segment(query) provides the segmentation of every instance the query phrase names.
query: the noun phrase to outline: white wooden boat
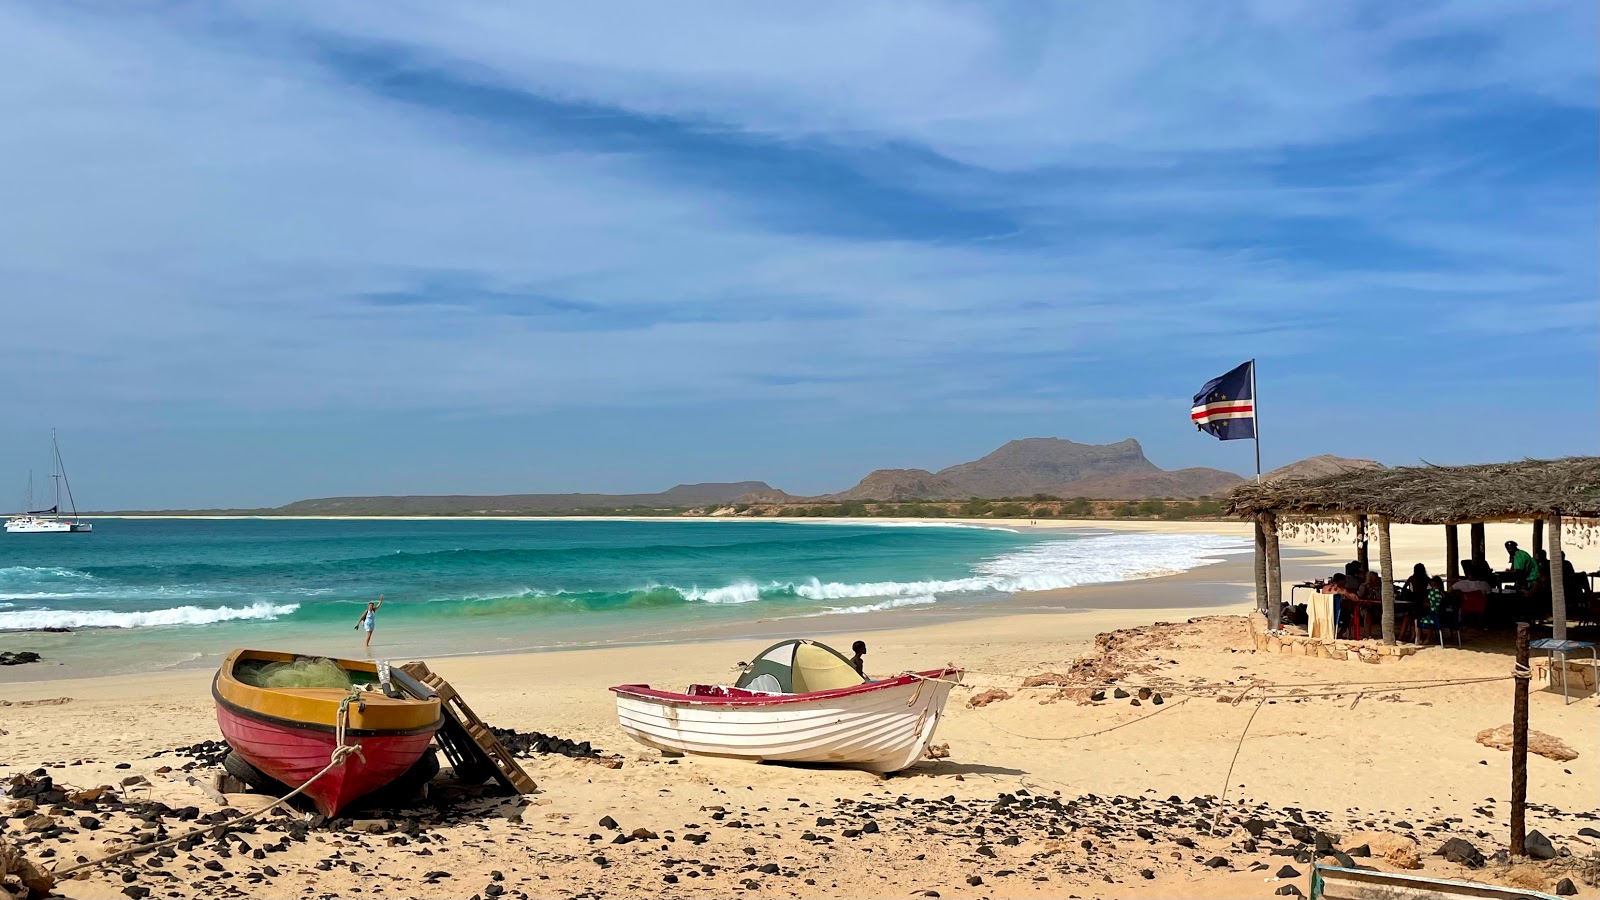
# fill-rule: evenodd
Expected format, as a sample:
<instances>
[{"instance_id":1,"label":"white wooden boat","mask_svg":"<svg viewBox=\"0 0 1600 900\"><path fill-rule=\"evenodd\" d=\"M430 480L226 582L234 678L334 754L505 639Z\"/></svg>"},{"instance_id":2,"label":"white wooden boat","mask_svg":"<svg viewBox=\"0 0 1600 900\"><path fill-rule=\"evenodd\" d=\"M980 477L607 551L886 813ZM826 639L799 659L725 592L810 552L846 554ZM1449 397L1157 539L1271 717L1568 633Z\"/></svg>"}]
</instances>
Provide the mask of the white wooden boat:
<instances>
[{"instance_id":1,"label":"white wooden boat","mask_svg":"<svg viewBox=\"0 0 1600 900\"><path fill-rule=\"evenodd\" d=\"M762 651L735 686L691 685L684 694L658 690L643 684L614 686L620 725L634 740L669 755L698 754L761 761L828 763L888 774L908 767L921 759L932 739L950 691L963 672L956 667L909 673L875 681L864 679L841 653L813 641L789 640Z\"/></svg>"}]
</instances>

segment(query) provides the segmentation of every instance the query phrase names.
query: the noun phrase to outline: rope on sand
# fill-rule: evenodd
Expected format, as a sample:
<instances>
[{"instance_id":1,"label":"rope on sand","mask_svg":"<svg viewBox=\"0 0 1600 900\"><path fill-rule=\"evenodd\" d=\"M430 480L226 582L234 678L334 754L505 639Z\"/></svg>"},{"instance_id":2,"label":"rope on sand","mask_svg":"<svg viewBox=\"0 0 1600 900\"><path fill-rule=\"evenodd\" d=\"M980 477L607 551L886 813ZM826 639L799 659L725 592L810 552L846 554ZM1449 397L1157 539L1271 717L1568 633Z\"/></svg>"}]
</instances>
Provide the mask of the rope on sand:
<instances>
[{"instance_id":1,"label":"rope on sand","mask_svg":"<svg viewBox=\"0 0 1600 900\"><path fill-rule=\"evenodd\" d=\"M320 779L342 765L353 755L364 759L363 749L357 744L347 744L348 709L351 702L359 700L359 693L353 689L351 694L341 701L336 714L335 731L335 747L326 766L293 791L269 805L255 812L224 823L215 824L191 830L177 837L128 848L52 872L57 879L64 879L86 870L100 867L125 857L155 851L182 843L198 835L213 832L218 838L229 830L264 816L300 795Z\"/></svg>"},{"instance_id":2,"label":"rope on sand","mask_svg":"<svg viewBox=\"0 0 1600 900\"><path fill-rule=\"evenodd\" d=\"M1226 808L1226 799L1231 780L1232 774L1246 736L1254 719L1261 709L1267 702L1268 698L1263 696L1257 703L1246 722L1230 762L1219 799L1217 813L1212 824L1211 832L1215 834L1220 824L1220 820Z\"/></svg>"},{"instance_id":3,"label":"rope on sand","mask_svg":"<svg viewBox=\"0 0 1600 900\"><path fill-rule=\"evenodd\" d=\"M978 718L991 728L1013 736L1030 740L1054 742L1062 742L1088 738L1105 734L1154 717L1159 714L1188 702L1192 697L1185 697L1173 703L1164 705L1153 712L1125 722L1089 733L1061 737L1029 735L1015 732L1000 726L980 715Z\"/></svg>"}]
</instances>

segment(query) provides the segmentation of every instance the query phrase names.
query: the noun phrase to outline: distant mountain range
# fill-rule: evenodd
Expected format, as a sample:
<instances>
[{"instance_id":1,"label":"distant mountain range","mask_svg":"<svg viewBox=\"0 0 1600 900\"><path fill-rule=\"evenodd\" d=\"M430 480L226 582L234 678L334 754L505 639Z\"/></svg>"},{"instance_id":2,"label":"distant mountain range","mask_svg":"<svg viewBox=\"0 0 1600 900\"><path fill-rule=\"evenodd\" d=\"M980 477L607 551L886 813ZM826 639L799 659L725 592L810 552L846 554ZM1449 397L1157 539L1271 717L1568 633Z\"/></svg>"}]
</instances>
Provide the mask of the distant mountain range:
<instances>
[{"instance_id":1,"label":"distant mountain range","mask_svg":"<svg viewBox=\"0 0 1600 900\"><path fill-rule=\"evenodd\" d=\"M979 459L932 472L920 469L878 469L844 492L813 497L795 496L760 481L682 484L658 493L622 494L594 493L335 497L303 500L272 509L199 511L288 516L470 516L545 515L603 510L667 510L747 503L774 505L813 502L881 501L954 501L1047 495L1065 499L1134 500L1153 498L1187 499L1222 495L1246 479L1234 473L1205 467L1164 470L1149 462L1136 439L1102 445L1082 444L1060 438L1029 438L1010 442ZM1323 455L1296 462L1262 476L1269 479L1313 477L1347 470L1383 467L1375 461Z\"/></svg>"},{"instance_id":2,"label":"distant mountain range","mask_svg":"<svg viewBox=\"0 0 1600 900\"><path fill-rule=\"evenodd\" d=\"M1162 470L1146 459L1141 446L1134 438L1106 445L1084 444L1057 438L1031 438L1012 441L980 459L932 472L916 469L887 469L874 471L851 489L825 498L832 500L959 500L975 498L1025 497L1040 494L1066 498L1137 499L1152 497L1190 498L1224 493L1243 480L1238 474L1210 468L1189 468L1173 471Z\"/></svg>"},{"instance_id":3,"label":"distant mountain range","mask_svg":"<svg viewBox=\"0 0 1600 900\"><path fill-rule=\"evenodd\" d=\"M289 516L436 515L527 515L556 512L604 509L693 507L733 502L746 495L775 490L761 480L727 483L680 484L664 492L645 494L607 494L585 493L550 494L381 496L324 498L299 501L270 510L267 514Z\"/></svg>"}]
</instances>

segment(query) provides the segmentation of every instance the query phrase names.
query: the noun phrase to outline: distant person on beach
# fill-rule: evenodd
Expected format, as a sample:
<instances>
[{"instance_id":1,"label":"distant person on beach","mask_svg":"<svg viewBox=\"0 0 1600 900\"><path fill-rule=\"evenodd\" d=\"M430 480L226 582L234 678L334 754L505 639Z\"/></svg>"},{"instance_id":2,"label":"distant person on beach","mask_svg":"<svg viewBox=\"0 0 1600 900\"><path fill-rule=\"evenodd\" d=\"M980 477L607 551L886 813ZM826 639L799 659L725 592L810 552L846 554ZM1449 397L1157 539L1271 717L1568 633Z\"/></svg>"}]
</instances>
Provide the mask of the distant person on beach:
<instances>
[{"instance_id":1,"label":"distant person on beach","mask_svg":"<svg viewBox=\"0 0 1600 900\"><path fill-rule=\"evenodd\" d=\"M849 662L855 670L865 679L864 664L864 658L867 652L867 646L864 641L857 640L853 643L851 648L854 655Z\"/></svg>"},{"instance_id":2,"label":"distant person on beach","mask_svg":"<svg viewBox=\"0 0 1600 900\"><path fill-rule=\"evenodd\" d=\"M355 628L360 629L364 627L366 633L364 646L369 647L374 633L376 614L383 602L383 594L375 601L370 601L362 614Z\"/></svg>"}]
</instances>

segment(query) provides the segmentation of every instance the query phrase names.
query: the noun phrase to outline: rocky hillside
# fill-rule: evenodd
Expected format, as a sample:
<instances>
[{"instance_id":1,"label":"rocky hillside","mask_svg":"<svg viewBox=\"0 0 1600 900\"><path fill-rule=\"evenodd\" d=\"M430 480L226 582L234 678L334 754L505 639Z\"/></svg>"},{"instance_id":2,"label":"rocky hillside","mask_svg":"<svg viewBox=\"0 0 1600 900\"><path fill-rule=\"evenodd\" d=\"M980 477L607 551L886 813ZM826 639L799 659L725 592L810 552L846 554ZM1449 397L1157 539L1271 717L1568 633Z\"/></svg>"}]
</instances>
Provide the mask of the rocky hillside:
<instances>
[{"instance_id":1,"label":"rocky hillside","mask_svg":"<svg viewBox=\"0 0 1600 900\"><path fill-rule=\"evenodd\" d=\"M830 495L825 499L841 501L868 500L903 501L922 500L962 500L977 496L951 479L920 469L882 469L871 473L853 488L838 494Z\"/></svg>"},{"instance_id":2,"label":"rocky hillside","mask_svg":"<svg viewBox=\"0 0 1600 900\"><path fill-rule=\"evenodd\" d=\"M936 473L976 496L990 498L1027 495L1039 491L1042 486L1066 483L1095 476L1153 473L1162 471L1146 459L1139 443L1132 439L1106 445L1081 444L1059 438L1029 438L1010 442L978 460L949 467Z\"/></svg>"},{"instance_id":3,"label":"rocky hillside","mask_svg":"<svg viewBox=\"0 0 1600 900\"><path fill-rule=\"evenodd\" d=\"M1380 463L1368 459L1346 458L1328 454L1324 454L1295 462L1266 473L1262 477L1266 480L1314 478L1343 472L1386 468Z\"/></svg>"},{"instance_id":4,"label":"rocky hillside","mask_svg":"<svg viewBox=\"0 0 1600 900\"><path fill-rule=\"evenodd\" d=\"M1082 444L1058 438L1030 438L1010 442L978 460L952 466L935 473L919 469L877 469L848 491L818 499L840 501L867 500L895 501L1019 497L1041 494L1068 498L1139 499L1154 497L1192 498L1224 493L1243 479L1236 474L1208 468L1191 468L1168 472L1147 460L1138 441L1131 439L1105 445Z\"/></svg>"},{"instance_id":5,"label":"rocky hillside","mask_svg":"<svg viewBox=\"0 0 1600 900\"><path fill-rule=\"evenodd\" d=\"M1203 467L1193 467L1179 470L1096 476L1040 489L1040 493L1065 498L1078 497L1113 500L1145 499L1154 497L1188 499L1210 496L1222 496L1245 479L1235 473Z\"/></svg>"},{"instance_id":6,"label":"rocky hillside","mask_svg":"<svg viewBox=\"0 0 1600 900\"><path fill-rule=\"evenodd\" d=\"M382 496L324 498L298 501L270 511L269 515L301 516L420 515L535 515L590 509L660 508L690 507L733 502L744 495L775 490L764 481L746 481L729 483L680 484L664 492L644 494L604 494L582 493L556 494Z\"/></svg>"}]
</instances>

